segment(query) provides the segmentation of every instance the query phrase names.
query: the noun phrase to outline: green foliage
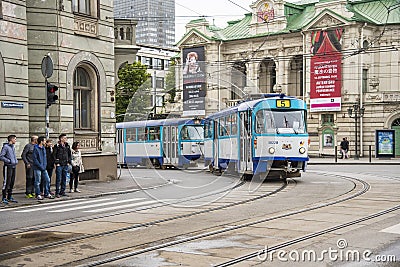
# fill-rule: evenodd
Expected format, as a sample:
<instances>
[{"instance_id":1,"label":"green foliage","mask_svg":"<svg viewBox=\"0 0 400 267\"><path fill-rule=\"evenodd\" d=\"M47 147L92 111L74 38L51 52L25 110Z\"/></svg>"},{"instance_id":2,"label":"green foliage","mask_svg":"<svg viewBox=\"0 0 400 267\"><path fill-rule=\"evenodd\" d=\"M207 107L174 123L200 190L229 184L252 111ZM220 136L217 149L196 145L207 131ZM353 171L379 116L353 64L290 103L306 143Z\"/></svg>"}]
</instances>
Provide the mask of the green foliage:
<instances>
[{"instance_id":1,"label":"green foliage","mask_svg":"<svg viewBox=\"0 0 400 267\"><path fill-rule=\"evenodd\" d=\"M174 100L176 95L177 88L176 90L176 65L175 61L172 61L170 65L169 70L166 76L165 80L165 84L166 94L167 92L170 96L169 102L174 104Z\"/></svg>"},{"instance_id":2,"label":"green foliage","mask_svg":"<svg viewBox=\"0 0 400 267\"><path fill-rule=\"evenodd\" d=\"M144 113L146 108L150 107L151 99L151 95L147 92L151 86L150 77L151 75L147 73L147 67L139 62L136 62L132 64L127 64L118 71L118 76L120 80L116 87L116 108L117 122L124 121L124 116L117 116L122 114L131 113Z\"/></svg>"}]
</instances>

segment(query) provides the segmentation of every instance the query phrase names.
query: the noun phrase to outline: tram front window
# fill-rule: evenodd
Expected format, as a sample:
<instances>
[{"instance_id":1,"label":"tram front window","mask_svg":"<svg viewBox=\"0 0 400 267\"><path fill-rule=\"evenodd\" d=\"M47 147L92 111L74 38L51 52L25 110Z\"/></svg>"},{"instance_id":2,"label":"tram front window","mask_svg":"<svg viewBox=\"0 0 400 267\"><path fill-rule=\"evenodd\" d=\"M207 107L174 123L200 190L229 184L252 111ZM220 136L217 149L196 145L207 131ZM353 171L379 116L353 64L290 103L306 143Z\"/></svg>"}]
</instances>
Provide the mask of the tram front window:
<instances>
[{"instance_id":1,"label":"tram front window","mask_svg":"<svg viewBox=\"0 0 400 267\"><path fill-rule=\"evenodd\" d=\"M259 110L256 115L256 132L259 133L295 133L306 133L305 116L304 111L300 110L284 110L286 111L278 110Z\"/></svg>"},{"instance_id":2,"label":"tram front window","mask_svg":"<svg viewBox=\"0 0 400 267\"><path fill-rule=\"evenodd\" d=\"M184 140L195 140L204 139L204 130L202 126L183 126L181 132L181 139Z\"/></svg>"}]
</instances>

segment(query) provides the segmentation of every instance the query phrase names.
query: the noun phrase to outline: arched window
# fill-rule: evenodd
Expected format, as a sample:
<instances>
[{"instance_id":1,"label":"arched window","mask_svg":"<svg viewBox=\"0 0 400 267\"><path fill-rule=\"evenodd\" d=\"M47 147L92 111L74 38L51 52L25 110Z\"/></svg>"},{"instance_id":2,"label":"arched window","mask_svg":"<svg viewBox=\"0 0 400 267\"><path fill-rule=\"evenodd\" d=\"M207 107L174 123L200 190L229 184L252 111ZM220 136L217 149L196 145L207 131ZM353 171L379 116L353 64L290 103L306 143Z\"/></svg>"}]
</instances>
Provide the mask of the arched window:
<instances>
[{"instance_id":1,"label":"arched window","mask_svg":"<svg viewBox=\"0 0 400 267\"><path fill-rule=\"evenodd\" d=\"M92 85L90 77L88 73L85 69L81 67L77 67L74 74L74 129L86 129L88 130L93 128L91 117L92 115L91 106L93 90L92 89Z\"/></svg>"}]
</instances>

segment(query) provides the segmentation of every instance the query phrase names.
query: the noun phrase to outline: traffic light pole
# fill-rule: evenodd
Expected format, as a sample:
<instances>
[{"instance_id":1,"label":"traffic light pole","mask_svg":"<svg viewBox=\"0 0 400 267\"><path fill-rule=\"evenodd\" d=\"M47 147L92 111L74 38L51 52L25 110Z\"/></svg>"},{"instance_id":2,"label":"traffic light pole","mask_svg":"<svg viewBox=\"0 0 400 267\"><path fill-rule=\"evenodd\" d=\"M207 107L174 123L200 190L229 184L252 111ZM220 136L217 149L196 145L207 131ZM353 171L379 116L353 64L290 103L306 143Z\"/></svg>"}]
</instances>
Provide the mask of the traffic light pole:
<instances>
[{"instance_id":1,"label":"traffic light pole","mask_svg":"<svg viewBox=\"0 0 400 267\"><path fill-rule=\"evenodd\" d=\"M46 131L46 139L50 138L49 137L49 125L50 121L49 116L49 106L47 102L48 102L47 97L47 87L48 85L47 78L45 78L45 85L46 91L45 89L46 95L45 100L46 98L45 115Z\"/></svg>"}]
</instances>

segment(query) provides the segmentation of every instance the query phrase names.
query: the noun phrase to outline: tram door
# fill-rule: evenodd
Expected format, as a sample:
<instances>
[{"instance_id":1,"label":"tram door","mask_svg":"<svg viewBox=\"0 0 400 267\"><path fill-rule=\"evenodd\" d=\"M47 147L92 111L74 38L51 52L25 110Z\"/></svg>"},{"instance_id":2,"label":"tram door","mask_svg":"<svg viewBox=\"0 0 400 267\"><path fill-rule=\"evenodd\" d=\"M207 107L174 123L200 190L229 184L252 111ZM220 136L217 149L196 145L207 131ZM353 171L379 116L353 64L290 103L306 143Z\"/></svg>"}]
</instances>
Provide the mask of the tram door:
<instances>
[{"instance_id":1,"label":"tram door","mask_svg":"<svg viewBox=\"0 0 400 267\"><path fill-rule=\"evenodd\" d=\"M164 129L163 136L163 150L164 164L178 165L178 127L176 126L164 126L163 129Z\"/></svg>"},{"instance_id":2,"label":"tram door","mask_svg":"<svg viewBox=\"0 0 400 267\"><path fill-rule=\"evenodd\" d=\"M252 161L251 152L252 154L251 147L251 111L243 111L245 112L240 112L240 169L240 173L252 172Z\"/></svg>"},{"instance_id":3,"label":"tram door","mask_svg":"<svg viewBox=\"0 0 400 267\"><path fill-rule=\"evenodd\" d=\"M219 120L214 120L213 123L213 153L214 163L213 165L215 169L219 169L219 159L218 161L219 153L218 135L219 128L218 121Z\"/></svg>"},{"instance_id":4,"label":"tram door","mask_svg":"<svg viewBox=\"0 0 400 267\"><path fill-rule=\"evenodd\" d=\"M123 129L117 129L116 142L117 159L117 163L120 164L125 164L124 157L125 152L124 149L124 134Z\"/></svg>"}]
</instances>

